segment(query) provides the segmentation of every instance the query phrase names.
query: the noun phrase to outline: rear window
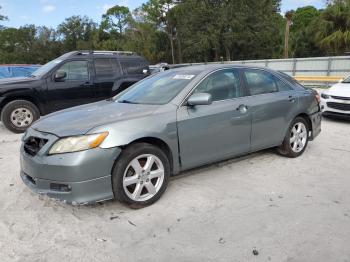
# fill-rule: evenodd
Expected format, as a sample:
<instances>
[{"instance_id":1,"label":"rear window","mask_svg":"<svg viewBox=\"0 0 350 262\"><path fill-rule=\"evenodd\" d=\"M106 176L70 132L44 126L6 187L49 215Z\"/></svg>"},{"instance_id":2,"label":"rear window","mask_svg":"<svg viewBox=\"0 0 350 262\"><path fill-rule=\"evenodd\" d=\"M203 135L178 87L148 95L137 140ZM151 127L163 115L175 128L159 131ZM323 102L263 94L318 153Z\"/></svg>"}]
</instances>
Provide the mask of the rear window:
<instances>
[{"instance_id":1,"label":"rear window","mask_svg":"<svg viewBox=\"0 0 350 262\"><path fill-rule=\"evenodd\" d=\"M114 78L115 75L119 73L120 73L119 65L115 59L100 59L98 58L94 60L94 61L96 76L99 79Z\"/></svg>"},{"instance_id":2,"label":"rear window","mask_svg":"<svg viewBox=\"0 0 350 262\"><path fill-rule=\"evenodd\" d=\"M120 62L123 69L126 73L131 74L143 74L143 69L146 69L148 65L145 61L137 59L132 59L128 60L121 60Z\"/></svg>"}]
</instances>

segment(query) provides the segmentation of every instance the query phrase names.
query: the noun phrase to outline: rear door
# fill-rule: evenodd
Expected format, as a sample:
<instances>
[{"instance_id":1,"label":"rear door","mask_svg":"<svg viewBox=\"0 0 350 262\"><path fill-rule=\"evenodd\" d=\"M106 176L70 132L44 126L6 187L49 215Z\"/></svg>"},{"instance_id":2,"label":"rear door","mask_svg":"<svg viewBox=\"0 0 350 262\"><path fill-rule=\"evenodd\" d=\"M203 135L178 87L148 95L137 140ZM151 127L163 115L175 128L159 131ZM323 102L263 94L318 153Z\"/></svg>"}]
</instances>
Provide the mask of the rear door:
<instances>
[{"instance_id":1,"label":"rear door","mask_svg":"<svg viewBox=\"0 0 350 262\"><path fill-rule=\"evenodd\" d=\"M184 105L179 108L177 114L178 132L182 169L186 169L228 158L237 155L247 153L250 148L251 116L248 110L244 109L246 98L242 89L239 73L236 69L224 69L213 73L205 78L195 89L193 93L208 93L212 95L213 103L209 105L190 106Z\"/></svg>"},{"instance_id":2,"label":"rear door","mask_svg":"<svg viewBox=\"0 0 350 262\"><path fill-rule=\"evenodd\" d=\"M279 145L281 144L286 133L289 124L292 120L298 110L298 99L295 95L295 92L290 85L280 78L269 72L261 69L243 69L244 82L250 95L247 104L252 115L251 151L254 151Z\"/></svg>"},{"instance_id":3,"label":"rear door","mask_svg":"<svg viewBox=\"0 0 350 262\"><path fill-rule=\"evenodd\" d=\"M122 81L124 77L119 63L116 58L94 58L94 66L95 78L94 82L95 86L96 100L103 100L111 97L115 95L121 91L120 89L122 84Z\"/></svg>"},{"instance_id":4,"label":"rear door","mask_svg":"<svg viewBox=\"0 0 350 262\"><path fill-rule=\"evenodd\" d=\"M61 64L53 73L47 80L47 103L51 105L50 107L51 111L55 111L75 106L92 102L95 100L93 85L91 78L91 65L87 59L83 59L79 60L73 60L67 61ZM56 81L54 77L57 71L61 71L66 73L66 77Z\"/></svg>"}]
</instances>

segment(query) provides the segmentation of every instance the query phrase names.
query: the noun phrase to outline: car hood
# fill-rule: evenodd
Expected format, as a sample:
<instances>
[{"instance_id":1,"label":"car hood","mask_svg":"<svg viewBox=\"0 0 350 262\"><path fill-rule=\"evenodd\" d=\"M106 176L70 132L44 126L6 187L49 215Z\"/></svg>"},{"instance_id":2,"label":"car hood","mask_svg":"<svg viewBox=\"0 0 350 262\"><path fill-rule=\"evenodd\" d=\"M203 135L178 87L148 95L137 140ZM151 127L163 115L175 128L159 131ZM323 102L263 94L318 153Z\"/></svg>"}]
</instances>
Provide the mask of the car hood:
<instances>
[{"instance_id":1,"label":"car hood","mask_svg":"<svg viewBox=\"0 0 350 262\"><path fill-rule=\"evenodd\" d=\"M350 97L350 83L338 83L333 86L326 92L328 95L344 97Z\"/></svg>"},{"instance_id":2,"label":"car hood","mask_svg":"<svg viewBox=\"0 0 350 262\"><path fill-rule=\"evenodd\" d=\"M160 106L156 105L149 105L133 104L119 103L111 100L107 100L76 107L53 113L42 118L33 124L32 128L38 131L53 134L60 137L80 135L87 133L90 130L98 126L134 118L142 117L153 113Z\"/></svg>"},{"instance_id":3,"label":"car hood","mask_svg":"<svg viewBox=\"0 0 350 262\"><path fill-rule=\"evenodd\" d=\"M1 86L6 85L16 84L25 83L36 81L36 79L35 78L23 77L15 77L13 78L6 78L0 79L0 89L1 87Z\"/></svg>"}]
</instances>

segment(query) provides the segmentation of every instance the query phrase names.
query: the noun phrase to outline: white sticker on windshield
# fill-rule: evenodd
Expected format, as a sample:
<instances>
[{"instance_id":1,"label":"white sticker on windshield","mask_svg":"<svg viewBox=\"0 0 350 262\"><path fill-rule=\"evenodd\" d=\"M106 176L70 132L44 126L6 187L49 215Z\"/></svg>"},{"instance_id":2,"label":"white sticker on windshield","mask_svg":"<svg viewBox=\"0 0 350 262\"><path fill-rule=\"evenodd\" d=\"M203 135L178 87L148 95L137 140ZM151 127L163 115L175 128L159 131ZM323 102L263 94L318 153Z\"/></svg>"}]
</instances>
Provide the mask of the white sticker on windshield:
<instances>
[{"instance_id":1,"label":"white sticker on windshield","mask_svg":"<svg viewBox=\"0 0 350 262\"><path fill-rule=\"evenodd\" d=\"M196 76L194 75L176 75L172 78L175 79L190 80Z\"/></svg>"}]
</instances>

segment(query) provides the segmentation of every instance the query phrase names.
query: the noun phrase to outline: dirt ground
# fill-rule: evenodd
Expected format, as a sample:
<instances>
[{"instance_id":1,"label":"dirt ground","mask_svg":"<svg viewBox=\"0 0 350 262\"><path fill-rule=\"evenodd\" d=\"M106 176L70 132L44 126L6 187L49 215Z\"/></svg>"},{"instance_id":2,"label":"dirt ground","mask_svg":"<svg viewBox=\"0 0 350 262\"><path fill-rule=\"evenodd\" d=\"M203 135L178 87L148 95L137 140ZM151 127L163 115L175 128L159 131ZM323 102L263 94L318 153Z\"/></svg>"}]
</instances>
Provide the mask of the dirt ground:
<instances>
[{"instance_id":1,"label":"dirt ground","mask_svg":"<svg viewBox=\"0 0 350 262\"><path fill-rule=\"evenodd\" d=\"M19 148L21 136L8 133L0 122L0 261L186 261L308 261L350 261L350 122L324 119L322 133L314 142L310 143L304 155L297 159L288 159L278 155L272 150L267 150L244 157L188 172L172 179L168 189L159 202L147 208L134 210L113 201L109 201L102 204L76 207L60 203L30 192L21 181L19 175Z\"/></svg>"}]
</instances>

